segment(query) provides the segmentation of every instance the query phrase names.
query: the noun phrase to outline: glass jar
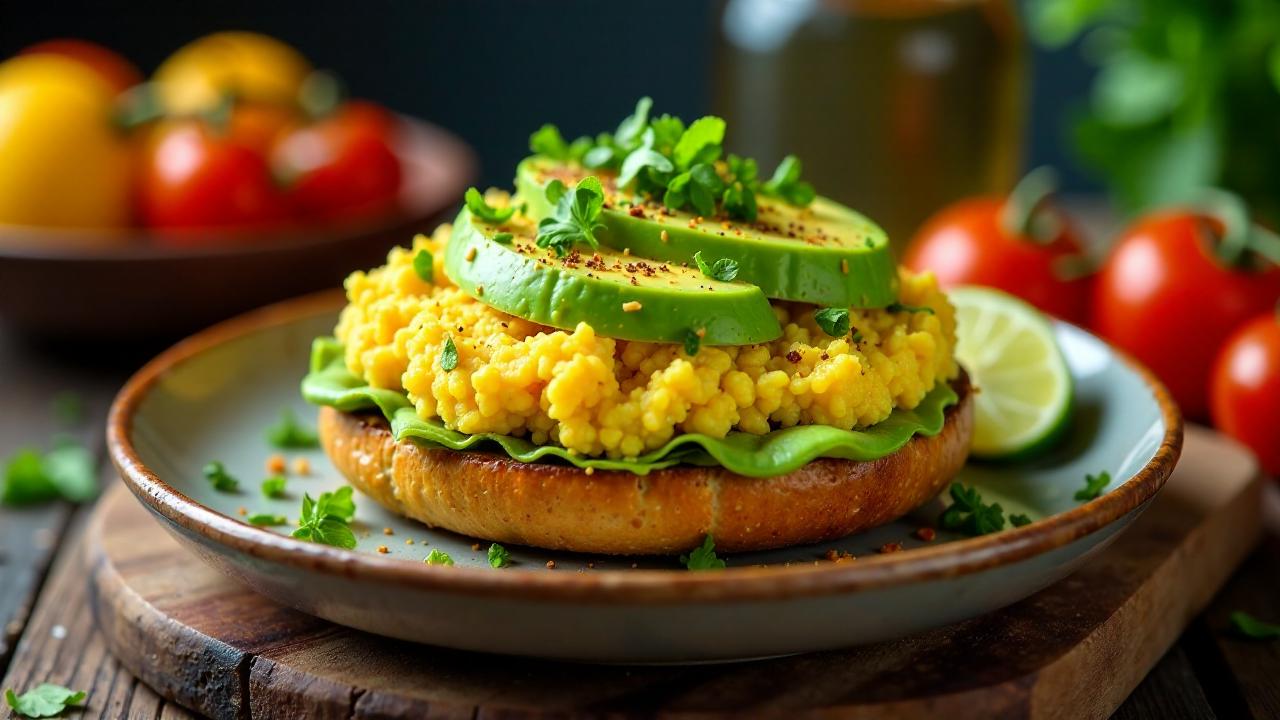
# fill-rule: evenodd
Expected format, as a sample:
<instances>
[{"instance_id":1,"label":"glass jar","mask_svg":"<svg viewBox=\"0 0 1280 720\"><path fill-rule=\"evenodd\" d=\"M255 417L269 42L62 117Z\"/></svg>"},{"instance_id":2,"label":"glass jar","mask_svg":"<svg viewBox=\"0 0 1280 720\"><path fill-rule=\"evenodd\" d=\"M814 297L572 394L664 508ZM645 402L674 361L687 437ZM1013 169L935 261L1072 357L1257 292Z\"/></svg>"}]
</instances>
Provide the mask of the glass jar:
<instances>
[{"instance_id":1,"label":"glass jar","mask_svg":"<svg viewBox=\"0 0 1280 720\"><path fill-rule=\"evenodd\" d=\"M926 217L946 203L967 195L1006 191L1014 184L1020 164L1025 97L1023 71L1024 49L1011 0L726 0L721 10L715 64L714 109L731 124L733 150L756 157L766 175L786 153L795 153L803 162L804 174L822 193L862 211L882 225L899 248Z\"/></svg>"}]
</instances>

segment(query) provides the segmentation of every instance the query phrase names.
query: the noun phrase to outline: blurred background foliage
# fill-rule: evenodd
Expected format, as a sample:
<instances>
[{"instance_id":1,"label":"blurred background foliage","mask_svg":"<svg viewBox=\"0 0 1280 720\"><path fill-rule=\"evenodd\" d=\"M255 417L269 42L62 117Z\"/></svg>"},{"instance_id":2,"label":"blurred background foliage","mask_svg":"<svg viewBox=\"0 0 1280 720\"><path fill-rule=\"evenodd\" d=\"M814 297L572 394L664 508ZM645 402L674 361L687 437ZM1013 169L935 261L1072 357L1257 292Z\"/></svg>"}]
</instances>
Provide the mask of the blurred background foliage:
<instances>
[{"instance_id":1,"label":"blurred background foliage","mask_svg":"<svg viewBox=\"0 0 1280 720\"><path fill-rule=\"evenodd\" d=\"M1222 185L1243 195L1257 213L1273 224L1280 220L1280 4L1274 0L1029 0L1025 19L1034 37L1048 48L1060 48L1073 43L1085 60L1097 69L1087 98L1075 112L1071 137L1082 162L1100 176L1122 209L1133 211L1182 198L1203 185Z\"/></svg>"}]
</instances>

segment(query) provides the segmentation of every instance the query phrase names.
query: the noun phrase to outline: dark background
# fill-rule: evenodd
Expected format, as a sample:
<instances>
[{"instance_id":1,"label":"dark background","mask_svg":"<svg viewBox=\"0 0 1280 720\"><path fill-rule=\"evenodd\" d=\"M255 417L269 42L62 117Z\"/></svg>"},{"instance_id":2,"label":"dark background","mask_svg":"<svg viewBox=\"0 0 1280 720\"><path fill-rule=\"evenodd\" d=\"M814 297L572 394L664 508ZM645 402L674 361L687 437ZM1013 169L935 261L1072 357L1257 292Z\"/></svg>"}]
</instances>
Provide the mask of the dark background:
<instances>
[{"instance_id":1,"label":"dark background","mask_svg":"<svg viewBox=\"0 0 1280 720\"><path fill-rule=\"evenodd\" d=\"M484 184L508 185L513 164L525 153L527 135L543 121L556 122L569 136L613 128L642 94L654 97L656 109L689 118L708 112L720 4L709 0L651 0L641 3L613 3L585 0L275 0L203 2L44 1L0 0L0 57L7 57L28 44L55 37L80 37L120 50L148 73L178 46L214 30L241 29L267 33L298 47L316 66L336 71L356 96L377 100L397 110L436 122L464 137L480 154ZM1070 108L1082 101L1090 74L1073 49L1051 54L1034 49L1029 122L1026 132L1024 165L1054 164L1063 172L1066 191L1092 190L1096 187L1073 166L1066 132Z\"/></svg>"}]
</instances>

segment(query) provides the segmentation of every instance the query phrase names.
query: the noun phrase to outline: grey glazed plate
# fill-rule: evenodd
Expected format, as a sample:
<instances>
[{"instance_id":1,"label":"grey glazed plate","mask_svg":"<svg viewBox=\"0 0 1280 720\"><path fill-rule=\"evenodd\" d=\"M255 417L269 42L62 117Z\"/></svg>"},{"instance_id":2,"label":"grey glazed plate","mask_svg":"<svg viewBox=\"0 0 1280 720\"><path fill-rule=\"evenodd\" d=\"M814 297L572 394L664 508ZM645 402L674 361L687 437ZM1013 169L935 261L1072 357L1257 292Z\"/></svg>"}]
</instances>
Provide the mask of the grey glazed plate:
<instances>
[{"instance_id":1,"label":"grey glazed plate","mask_svg":"<svg viewBox=\"0 0 1280 720\"><path fill-rule=\"evenodd\" d=\"M1017 601L1066 576L1114 539L1142 511L1171 473L1181 447L1181 419L1165 391L1147 372L1079 328L1060 323L1056 329L1076 382L1076 409L1070 434L1061 448L1031 464L967 466L959 478L1012 513L1026 513L1036 521L1024 527L973 539L941 533L933 542L921 541L914 532L932 523L944 504L938 498L897 522L832 543L731 556L726 572L686 572L674 558L620 559L512 548L513 566L495 571L485 562L487 544L396 517L357 495L357 549L349 551L298 541L279 531L247 525L240 512L281 514L296 522L302 494L334 489L343 483L320 450L287 454L310 459L312 475L289 477L287 499L267 500L258 490L271 449L263 435L287 407L305 419L315 414L297 395L313 336L331 333L342 298L328 293L273 306L216 326L177 345L144 367L120 392L107 425L110 453L127 485L160 522L200 558L279 602L344 625L403 639L470 650L613 663L697 662L730 660L830 649L893 638L978 615ZM210 460L220 460L242 483L238 493L215 492L200 470ZM1115 478L1104 495L1083 505L1072 498L1087 474L1103 470ZM458 562L456 567L427 566L422 561L431 549L444 550ZM839 562L823 559L831 548L858 558ZM902 543L902 552L877 553L885 543Z\"/></svg>"}]
</instances>

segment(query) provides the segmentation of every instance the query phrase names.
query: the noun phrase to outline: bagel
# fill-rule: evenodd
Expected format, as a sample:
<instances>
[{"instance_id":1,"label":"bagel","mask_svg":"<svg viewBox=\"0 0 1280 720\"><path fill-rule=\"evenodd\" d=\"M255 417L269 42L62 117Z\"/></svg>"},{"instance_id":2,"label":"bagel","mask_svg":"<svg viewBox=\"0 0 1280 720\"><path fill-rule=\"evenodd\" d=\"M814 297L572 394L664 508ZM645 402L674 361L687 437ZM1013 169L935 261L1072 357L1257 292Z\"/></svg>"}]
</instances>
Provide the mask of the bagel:
<instances>
[{"instance_id":1,"label":"bagel","mask_svg":"<svg viewBox=\"0 0 1280 720\"><path fill-rule=\"evenodd\" d=\"M345 413L328 406L319 409L319 434L326 453L351 484L389 510L432 526L485 540L557 550L610 555L673 554L696 548L711 533L718 551L754 551L827 541L891 522L936 496L966 462L973 428L973 392L964 372L952 384L960 399L946 410L944 426L934 437L915 436L896 452L872 461L819 458L788 474L767 478L742 477L723 468L681 465L637 475L624 471L587 472L569 465L519 462L499 453L432 448L409 440L397 442L384 418L376 413Z\"/></svg>"}]
</instances>

